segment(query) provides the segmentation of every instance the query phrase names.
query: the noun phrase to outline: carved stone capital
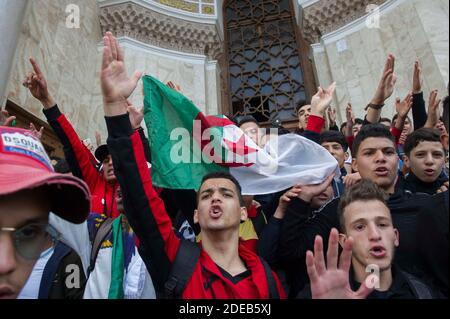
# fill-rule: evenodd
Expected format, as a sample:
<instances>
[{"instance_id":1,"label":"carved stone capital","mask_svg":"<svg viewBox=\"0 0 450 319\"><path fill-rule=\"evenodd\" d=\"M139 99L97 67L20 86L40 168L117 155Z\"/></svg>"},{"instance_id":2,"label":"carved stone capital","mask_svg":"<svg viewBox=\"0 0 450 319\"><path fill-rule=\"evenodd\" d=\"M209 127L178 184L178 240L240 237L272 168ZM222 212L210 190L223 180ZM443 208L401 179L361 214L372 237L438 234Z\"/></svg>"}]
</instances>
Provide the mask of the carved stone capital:
<instances>
[{"instance_id":1,"label":"carved stone capital","mask_svg":"<svg viewBox=\"0 0 450 319\"><path fill-rule=\"evenodd\" d=\"M204 24L185 20L160 13L132 2L123 3L106 6L100 8L100 24L103 32L110 31L117 37L124 36L129 37L144 43L171 50L195 54L204 55L211 59L216 59L217 55L222 51L222 45L216 25L210 24Z\"/></svg>"},{"instance_id":2,"label":"carved stone capital","mask_svg":"<svg viewBox=\"0 0 450 319\"><path fill-rule=\"evenodd\" d=\"M366 10L368 5L381 5L388 0L321 0L303 9L301 29L306 40L310 43L316 43L320 42L321 37L326 34L336 30L361 17L367 14Z\"/></svg>"}]
</instances>

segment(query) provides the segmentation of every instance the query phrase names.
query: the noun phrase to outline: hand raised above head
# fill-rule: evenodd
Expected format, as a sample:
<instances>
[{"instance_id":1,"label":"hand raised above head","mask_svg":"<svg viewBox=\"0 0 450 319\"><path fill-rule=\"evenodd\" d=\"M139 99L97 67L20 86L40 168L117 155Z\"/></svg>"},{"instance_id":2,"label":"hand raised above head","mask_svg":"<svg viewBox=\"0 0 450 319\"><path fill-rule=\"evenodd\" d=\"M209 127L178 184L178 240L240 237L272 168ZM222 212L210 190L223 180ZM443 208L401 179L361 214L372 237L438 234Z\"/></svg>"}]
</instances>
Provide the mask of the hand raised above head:
<instances>
[{"instance_id":1,"label":"hand raised above head","mask_svg":"<svg viewBox=\"0 0 450 319\"><path fill-rule=\"evenodd\" d=\"M396 104L396 110L398 114L398 116L405 119L411 109L413 101L412 98L412 94L410 91L402 102L399 97L396 100L395 106Z\"/></svg>"},{"instance_id":2,"label":"hand raised above head","mask_svg":"<svg viewBox=\"0 0 450 319\"><path fill-rule=\"evenodd\" d=\"M424 127L429 128L434 128L437 123L438 123L439 119L439 106L441 101L442 100L438 98L438 90L434 90L430 92L428 104L428 115L427 120L424 126Z\"/></svg>"},{"instance_id":3,"label":"hand raised above head","mask_svg":"<svg viewBox=\"0 0 450 319\"><path fill-rule=\"evenodd\" d=\"M382 76L379 82L377 89L373 98L372 99L371 103L377 105L383 105L387 99L391 96L394 90L397 79L397 77L394 72L395 70L395 57L391 53L387 59L385 65Z\"/></svg>"},{"instance_id":4,"label":"hand raised above head","mask_svg":"<svg viewBox=\"0 0 450 319\"><path fill-rule=\"evenodd\" d=\"M105 110L105 114L109 116L117 115L126 113L127 105L126 99L133 93L142 74L141 72L137 71L130 77L127 74L124 61L124 52L117 40L112 34L111 32L107 32L103 38L104 45L103 50L101 74L100 78Z\"/></svg>"},{"instance_id":5,"label":"hand raised above head","mask_svg":"<svg viewBox=\"0 0 450 319\"><path fill-rule=\"evenodd\" d=\"M127 111L129 115L130 121L133 129L137 129L141 127L141 124L144 118L144 111L143 107L137 108L134 106L128 101L127 100L128 105L127 107Z\"/></svg>"},{"instance_id":6,"label":"hand raised above head","mask_svg":"<svg viewBox=\"0 0 450 319\"><path fill-rule=\"evenodd\" d=\"M325 88L320 87L318 88L318 92L312 97L311 102L311 114L319 116L324 117L325 112L326 110L329 106L332 101L333 96L336 86L336 82L333 82L329 87L324 89Z\"/></svg>"},{"instance_id":7,"label":"hand raised above head","mask_svg":"<svg viewBox=\"0 0 450 319\"><path fill-rule=\"evenodd\" d=\"M33 68L33 71L28 73L22 84L29 89L30 93L37 99L41 102L45 109L52 107L56 104L51 96L48 91L48 86L44 75L35 59L31 58L29 60Z\"/></svg>"},{"instance_id":8,"label":"hand raised above head","mask_svg":"<svg viewBox=\"0 0 450 319\"><path fill-rule=\"evenodd\" d=\"M421 69L419 61L416 61L414 65L413 78L413 86L412 90L413 94L417 94L422 92L422 79L421 75L422 69Z\"/></svg>"}]
</instances>

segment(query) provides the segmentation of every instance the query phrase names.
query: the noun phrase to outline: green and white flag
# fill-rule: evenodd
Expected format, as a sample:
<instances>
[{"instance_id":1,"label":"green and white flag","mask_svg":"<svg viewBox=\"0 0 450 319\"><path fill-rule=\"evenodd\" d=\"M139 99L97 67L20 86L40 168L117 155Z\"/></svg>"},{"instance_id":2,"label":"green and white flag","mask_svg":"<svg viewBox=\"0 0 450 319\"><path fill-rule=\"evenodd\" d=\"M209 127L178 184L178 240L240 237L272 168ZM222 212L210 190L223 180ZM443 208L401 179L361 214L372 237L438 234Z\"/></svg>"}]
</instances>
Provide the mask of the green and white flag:
<instances>
[{"instance_id":1,"label":"green and white flag","mask_svg":"<svg viewBox=\"0 0 450 319\"><path fill-rule=\"evenodd\" d=\"M152 155L152 179L155 186L173 189L198 189L203 176L212 172L229 171L240 183L244 194L266 194L284 190L298 183L312 184L321 182L334 171L340 174L337 162L323 147L301 136L293 134L271 137L269 142L262 149L257 145L237 127L234 123L224 116L208 116L203 114L189 99L150 76L144 76L143 80L144 86L144 117L148 130Z\"/></svg>"}]
</instances>

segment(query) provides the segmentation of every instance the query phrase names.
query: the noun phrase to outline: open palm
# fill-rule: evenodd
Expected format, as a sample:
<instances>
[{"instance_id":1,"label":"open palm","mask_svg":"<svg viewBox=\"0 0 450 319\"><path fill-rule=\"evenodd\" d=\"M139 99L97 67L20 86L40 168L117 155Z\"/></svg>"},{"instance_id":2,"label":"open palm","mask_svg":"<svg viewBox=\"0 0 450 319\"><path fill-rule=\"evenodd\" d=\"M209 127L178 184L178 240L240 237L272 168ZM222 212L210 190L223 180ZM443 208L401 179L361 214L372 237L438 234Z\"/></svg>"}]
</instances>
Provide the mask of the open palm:
<instances>
[{"instance_id":1,"label":"open palm","mask_svg":"<svg viewBox=\"0 0 450 319\"><path fill-rule=\"evenodd\" d=\"M327 254L327 263L325 263L323 248L323 239L319 236L316 237L314 245L314 254L310 251L307 252L306 261L307 269L311 284L312 299L365 299L373 290L373 288L368 288L364 282L358 291L354 292L351 288L349 282L349 274L351 262L353 238L348 238L345 242L338 266L338 233L336 229L331 229Z\"/></svg>"},{"instance_id":2,"label":"open palm","mask_svg":"<svg viewBox=\"0 0 450 319\"><path fill-rule=\"evenodd\" d=\"M312 97L311 102L311 106L313 110L323 115L326 109L331 103L336 86L336 84L334 81L329 87L324 89L320 87L319 88L318 92Z\"/></svg>"},{"instance_id":3,"label":"open palm","mask_svg":"<svg viewBox=\"0 0 450 319\"><path fill-rule=\"evenodd\" d=\"M118 44L117 39L108 31L103 39L104 43L102 64L101 77L101 84L103 96L106 103L112 103L124 101L132 94L141 76L141 72L135 72L132 77L128 77L124 62L124 55L123 51Z\"/></svg>"},{"instance_id":4,"label":"open palm","mask_svg":"<svg viewBox=\"0 0 450 319\"><path fill-rule=\"evenodd\" d=\"M411 109L413 101L412 100L412 92L408 93L404 100L402 102L398 97L396 100L396 110L399 116L403 118L407 116L407 115Z\"/></svg>"}]
</instances>

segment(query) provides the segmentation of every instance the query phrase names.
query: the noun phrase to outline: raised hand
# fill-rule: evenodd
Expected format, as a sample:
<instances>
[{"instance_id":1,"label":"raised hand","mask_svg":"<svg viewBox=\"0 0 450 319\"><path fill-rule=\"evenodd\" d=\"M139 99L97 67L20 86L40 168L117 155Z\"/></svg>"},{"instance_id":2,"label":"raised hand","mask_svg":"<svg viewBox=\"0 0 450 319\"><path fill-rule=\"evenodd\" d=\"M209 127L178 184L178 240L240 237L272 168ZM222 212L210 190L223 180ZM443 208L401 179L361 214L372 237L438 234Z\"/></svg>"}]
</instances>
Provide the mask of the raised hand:
<instances>
[{"instance_id":1,"label":"raised hand","mask_svg":"<svg viewBox=\"0 0 450 319\"><path fill-rule=\"evenodd\" d=\"M96 130L95 133L96 144L98 148L101 144L102 140L100 132Z\"/></svg>"},{"instance_id":2,"label":"raised hand","mask_svg":"<svg viewBox=\"0 0 450 319\"><path fill-rule=\"evenodd\" d=\"M335 90L336 86L336 82L333 82L329 87L324 89L320 87L318 88L318 92L312 97L311 102L311 114L317 116L324 117L325 112L327 108L330 104L332 100L333 94Z\"/></svg>"},{"instance_id":3,"label":"raised hand","mask_svg":"<svg viewBox=\"0 0 450 319\"><path fill-rule=\"evenodd\" d=\"M133 129L137 129L141 127L141 124L143 120L144 116L144 114L143 107L139 108L134 107L131 103L127 101L128 106L127 107L127 111L129 114L130 121Z\"/></svg>"},{"instance_id":4,"label":"raised hand","mask_svg":"<svg viewBox=\"0 0 450 319\"><path fill-rule=\"evenodd\" d=\"M396 100L396 110L398 114L398 116L402 118L406 118L408 114L411 109L413 101L412 94L410 91L402 102L398 97Z\"/></svg>"},{"instance_id":5,"label":"raised hand","mask_svg":"<svg viewBox=\"0 0 450 319\"><path fill-rule=\"evenodd\" d=\"M330 106L327 110L327 113L329 121L329 126L331 127L335 125L336 123L336 109Z\"/></svg>"},{"instance_id":6,"label":"raised hand","mask_svg":"<svg viewBox=\"0 0 450 319\"><path fill-rule=\"evenodd\" d=\"M16 118L15 116L10 116L7 110L1 110L0 113L0 126L10 126Z\"/></svg>"},{"instance_id":7,"label":"raised hand","mask_svg":"<svg viewBox=\"0 0 450 319\"><path fill-rule=\"evenodd\" d=\"M414 65L413 78L413 88L412 90L413 94L417 94L422 92L421 81L422 81L421 74L422 71L420 65L419 61L416 61Z\"/></svg>"},{"instance_id":8,"label":"raised hand","mask_svg":"<svg viewBox=\"0 0 450 319\"><path fill-rule=\"evenodd\" d=\"M319 195L325 191L331 183L335 175L334 173L333 173L325 179L322 183L313 185L296 185L296 187L300 188L301 192L300 190L298 197L304 201L308 203L311 202L312 198L315 196Z\"/></svg>"},{"instance_id":9,"label":"raised hand","mask_svg":"<svg viewBox=\"0 0 450 319\"><path fill-rule=\"evenodd\" d=\"M395 58L391 53L387 58L384 69L382 77L379 83L375 94L371 102L373 104L377 105L381 105L392 95L397 79L397 77L394 72L395 68Z\"/></svg>"},{"instance_id":10,"label":"raised hand","mask_svg":"<svg viewBox=\"0 0 450 319\"><path fill-rule=\"evenodd\" d=\"M273 216L279 219L283 219L288 205L290 202L292 198L298 197L298 196L301 191L301 187L299 186L295 186L289 190L282 195L279 200L279 204Z\"/></svg>"},{"instance_id":11,"label":"raised hand","mask_svg":"<svg viewBox=\"0 0 450 319\"><path fill-rule=\"evenodd\" d=\"M345 133L344 133L346 137L352 136L353 134L354 116L352 108L352 105L349 101L346 107L346 122Z\"/></svg>"},{"instance_id":12,"label":"raised hand","mask_svg":"<svg viewBox=\"0 0 450 319\"><path fill-rule=\"evenodd\" d=\"M437 94L438 96L438 90L433 90L430 94L429 98L428 107L428 115L427 120L424 126L426 128L434 128L437 123L438 123L439 119L439 107L441 100L442 99L438 99Z\"/></svg>"},{"instance_id":13,"label":"raised hand","mask_svg":"<svg viewBox=\"0 0 450 319\"><path fill-rule=\"evenodd\" d=\"M127 104L126 100L132 93L136 87L138 82L141 77L142 73L137 71L133 75L132 77L128 77L125 67L124 58L124 52L111 32L107 32L103 38L104 45L103 50L101 75L100 77L105 109L105 113L107 116L111 116L123 114L126 112Z\"/></svg>"},{"instance_id":14,"label":"raised hand","mask_svg":"<svg viewBox=\"0 0 450 319\"><path fill-rule=\"evenodd\" d=\"M34 124L30 122L30 124L29 129L34 136L40 140L41 140L43 134L44 128L44 126L42 126L38 131Z\"/></svg>"},{"instance_id":15,"label":"raised hand","mask_svg":"<svg viewBox=\"0 0 450 319\"><path fill-rule=\"evenodd\" d=\"M350 237L346 240L340 258L338 255L338 242L339 236L337 230L333 228L330 233L327 255L327 262L325 263L322 238L319 236L316 237L314 245L314 254L310 251L307 252L306 259L307 270L311 285L311 293L313 299L365 299L373 290L373 288L368 288L365 283L361 284L359 290L355 292L351 289L349 281L349 274L351 263L352 249L353 239Z\"/></svg>"},{"instance_id":16,"label":"raised hand","mask_svg":"<svg viewBox=\"0 0 450 319\"><path fill-rule=\"evenodd\" d=\"M30 62L33 68L34 72L29 72L22 84L27 87L33 96L41 102L45 109L51 108L56 104L54 100L49 93L47 83L45 78L39 66L36 61L32 58L30 58Z\"/></svg>"}]
</instances>

